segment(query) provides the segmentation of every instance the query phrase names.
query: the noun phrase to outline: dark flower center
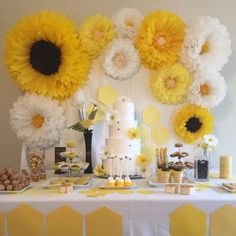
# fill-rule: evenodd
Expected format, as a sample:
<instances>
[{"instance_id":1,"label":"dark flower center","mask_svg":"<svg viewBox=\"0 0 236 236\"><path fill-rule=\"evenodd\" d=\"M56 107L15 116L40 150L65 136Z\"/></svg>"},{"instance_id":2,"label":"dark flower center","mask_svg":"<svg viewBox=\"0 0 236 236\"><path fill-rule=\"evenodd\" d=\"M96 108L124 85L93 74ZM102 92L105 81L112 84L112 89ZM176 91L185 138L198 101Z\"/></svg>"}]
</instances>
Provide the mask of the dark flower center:
<instances>
[{"instance_id":1,"label":"dark flower center","mask_svg":"<svg viewBox=\"0 0 236 236\"><path fill-rule=\"evenodd\" d=\"M61 64L61 52L60 48L50 41L41 40L36 42L32 45L32 46L30 50L30 63L35 70L45 75L49 75L57 73Z\"/></svg>"},{"instance_id":2,"label":"dark flower center","mask_svg":"<svg viewBox=\"0 0 236 236\"><path fill-rule=\"evenodd\" d=\"M202 123L199 118L195 117L190 117L192 118L189 118L185 125L186 128L189 132L194 133L198 131L202 126Z\"/></svg>"}]
</instances>

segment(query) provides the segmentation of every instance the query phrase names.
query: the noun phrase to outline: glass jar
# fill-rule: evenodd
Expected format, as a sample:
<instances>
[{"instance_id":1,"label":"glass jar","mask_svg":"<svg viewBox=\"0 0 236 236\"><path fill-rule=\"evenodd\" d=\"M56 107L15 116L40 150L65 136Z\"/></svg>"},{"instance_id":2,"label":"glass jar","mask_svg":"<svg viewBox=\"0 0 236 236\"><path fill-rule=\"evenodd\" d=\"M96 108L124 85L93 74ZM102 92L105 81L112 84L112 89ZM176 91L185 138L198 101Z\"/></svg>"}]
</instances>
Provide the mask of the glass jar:
<instances>
[{"instance_id":1,"label":"glass jar","mask_svg":"<svg viewBox=\"0 0 236 236\"><path fill-rule=\"evenodd\" d=\"M45 165L45 148L33 148L27 147L26 150L26 155L27 163L30 173L31 179L33 182L37 182L41 180L45 180L46 178Z\"/></svg>"},{"instance_id":2,"label":"glass jar","mask_svg":"<svg viewBox=\"0 0 236 236\"><path fill-rule=\"evenodd\" d=\"M201 154L203 155L196 155L194 159L194 176L196 181L201 182L205 182L209 181L209 152L206 151Z\"/></svg>"}]
</instances>

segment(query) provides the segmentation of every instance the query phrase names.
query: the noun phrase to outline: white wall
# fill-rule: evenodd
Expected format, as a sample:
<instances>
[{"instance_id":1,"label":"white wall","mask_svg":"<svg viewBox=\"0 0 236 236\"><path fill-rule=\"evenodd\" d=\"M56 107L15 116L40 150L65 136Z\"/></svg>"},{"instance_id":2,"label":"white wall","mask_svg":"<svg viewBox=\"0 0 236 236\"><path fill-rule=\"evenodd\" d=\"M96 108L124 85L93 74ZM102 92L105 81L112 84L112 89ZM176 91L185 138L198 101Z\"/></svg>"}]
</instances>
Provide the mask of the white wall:
<instances>
[{"instance_id":1,"label":"white wall","mask_svg":"<svg viewBox=\"0 0 236 236\"><path fill-rule=\"evenodd\" d=\"M215 153L215 164L217 164L218 156L222 154L229 154L233 156L234 160L234 171L236 174L236 139L235 141L236 127L235 123L236 113L236 68L235 70L236 62L235 53L236 47L234 42L236 42L236 13L235 15L236 4L236 0L143 0L96 0L42 0L0 0L0 51L3 55L3 45L5 36L8 30L14 25L17 20L26 15L42 10L57 10L76 22L78 26L85 17L98 13L110 15L118 9L122 7L134 7L144 14L155 9L172 11L187 21L201 15L208 15L217 17L227 26L231 36L233 51L229 62L223 69L222 74L226 79L228 86L228 93L225 101L218 106L213 112L216 120L216 134L220 139L220 143ZM14 81L10 80L8 76L1 55L0 66L0 169L7 164L19 168L21 149L20 142L17 141L9 126L8 116L8 112L12 104L22 92L15 86Z\"/></svg>"}]
</instances>

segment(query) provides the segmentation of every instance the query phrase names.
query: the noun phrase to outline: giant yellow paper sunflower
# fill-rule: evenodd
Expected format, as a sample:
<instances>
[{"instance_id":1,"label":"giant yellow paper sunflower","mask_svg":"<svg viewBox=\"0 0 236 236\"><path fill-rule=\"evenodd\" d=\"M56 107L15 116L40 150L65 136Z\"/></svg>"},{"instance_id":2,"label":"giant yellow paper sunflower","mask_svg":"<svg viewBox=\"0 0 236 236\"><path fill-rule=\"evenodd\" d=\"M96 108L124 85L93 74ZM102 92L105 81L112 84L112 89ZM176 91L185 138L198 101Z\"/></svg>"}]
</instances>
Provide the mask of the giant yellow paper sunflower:
<instances>
[{"instance_id":1,"label":"giant yellow paper sunflower","mask_svg":"<svg viewBox=\"0 0 236 236\"><path fill-rule=\"evenodd\" d=\"M86 51L91 58L96 58L99 54L108 44L112 39L116 37L116 33L115 28L112 22L107 16L99 15L94 15L96 16L91 16L86 19L85 20L80 27L79 32L79 36L81 40L82 44L86 50Z\"/></svg>"},{"instance_id":2,"label":"giant yellow paper sunflower","mask_svg":"<svg viewBox=\"0 0 236 236\"><path fill-rule=\"evenodd\" d=\"M192 104L188 104L183 107L176 115L173 121L174 130L177 135L183 140L187 143L194 143L197 139L201 138L206 134L212 133L213 129L213 122L214 118L212 114L210 113L208 109Z\"/></svg>"},{"instance_id":3,"label":"giant yellow paper sunflower","mask_svg":"<svg viewBox=\"0 0 236 236\"><path fill-rule=\"evenodd\" d=\"M182 102L185 97L186 97L188 90L189 85L191 81L191 78L189 73L188 70L179 64L173 64L175 65L171 65L164 67L160 68L158 71L152 73L150 80L151 89L153 94L157 99L163 103L168 104L174 104Z\"/></svg>"},{"instance_id":4,"label":"giant yellow paper sunflower","mask_svg":"<svg viewBox=\"0 0 236 236\"><path fill-rule=\"evenodd\" d=\"M183 43L184 35L185 24L179 17L172 13L165 11L157 11L151 13L146 16L141 24L140 28L138 32L135 44L140 53L141 59L145 67L152 69L156 69L164 65L172 64L178 61L182 43Z\"/></svg>"},{"instance_id":5,"label":"giant yellow paper sunflower","mask_svg":"<svg viewBox=\"0 0 236 236\"><path fill-rule=\"evenodd\" d=\"M89 69L90 61L81 46L78 37L76 26L64 16L53 12L49 12L45 11L32 16L26 17L19 21L7 35L5 47L5 62L10 74L16 81L19 86L25 91L30 92L34 92L40 95L50 96L51 97L60 100L70 97L80 87L84 85Z\"/></svg>"}]
</instances>

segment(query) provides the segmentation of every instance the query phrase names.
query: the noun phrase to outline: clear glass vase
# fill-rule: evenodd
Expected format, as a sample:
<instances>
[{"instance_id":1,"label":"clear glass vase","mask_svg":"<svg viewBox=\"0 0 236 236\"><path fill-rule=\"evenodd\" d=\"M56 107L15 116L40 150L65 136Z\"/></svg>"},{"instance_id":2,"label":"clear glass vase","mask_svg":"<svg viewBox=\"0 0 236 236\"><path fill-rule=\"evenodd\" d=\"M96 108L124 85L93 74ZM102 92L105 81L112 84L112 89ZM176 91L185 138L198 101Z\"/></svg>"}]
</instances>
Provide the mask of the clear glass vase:
<instances>
[{"instance_id":1,"label":"clear glass vase","mask_svg":"<svg viewBox=\"0 0 236 236\"><path fill-rule=\"evenodd\" d=\"M210 161L209 159L210 155L209 155L210 153L206 151L203 151L202 154L198 155L195 156L194 161L194 176L196 181L201 182L205 182L209 181L209 175Z\"/></svg>"},{"instance_id":2,"label":"clear glass vase","mask_svg":"<svg viewBox=\"0 0 236 236\"><path fill-rule=\"evenodd\" d=\"M41 180L45 180L46 179L45 164L45 148L33 148L27 147L26 150L26 156L28 168L30 172L31 179L33 182L37 182Z\"/></svg>"}]
</instances>

